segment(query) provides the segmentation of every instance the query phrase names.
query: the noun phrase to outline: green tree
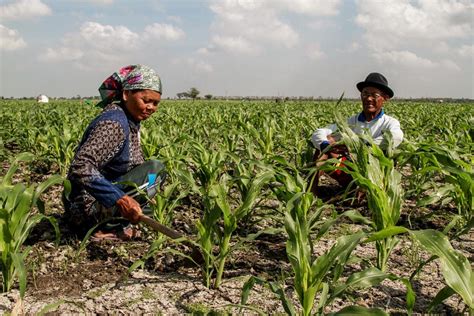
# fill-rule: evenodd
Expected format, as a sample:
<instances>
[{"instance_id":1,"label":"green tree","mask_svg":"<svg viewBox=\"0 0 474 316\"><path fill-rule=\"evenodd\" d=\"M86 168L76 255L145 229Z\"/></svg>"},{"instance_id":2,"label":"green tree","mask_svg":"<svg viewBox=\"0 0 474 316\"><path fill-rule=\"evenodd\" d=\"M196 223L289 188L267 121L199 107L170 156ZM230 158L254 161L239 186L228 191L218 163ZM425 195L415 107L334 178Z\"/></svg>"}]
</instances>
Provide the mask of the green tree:
<instances>
[{"instance_id":1,"label":"green tree","mask_svg":"<svg viewBox=\"0 0 474 316\"><path fill-rule=\"evenodd\" d=\"M194 100L197 98L200 92L199 90L198 90L194 87L192 87L187 93L189 96L190 97Z\"/></svg>"}]
</instances>

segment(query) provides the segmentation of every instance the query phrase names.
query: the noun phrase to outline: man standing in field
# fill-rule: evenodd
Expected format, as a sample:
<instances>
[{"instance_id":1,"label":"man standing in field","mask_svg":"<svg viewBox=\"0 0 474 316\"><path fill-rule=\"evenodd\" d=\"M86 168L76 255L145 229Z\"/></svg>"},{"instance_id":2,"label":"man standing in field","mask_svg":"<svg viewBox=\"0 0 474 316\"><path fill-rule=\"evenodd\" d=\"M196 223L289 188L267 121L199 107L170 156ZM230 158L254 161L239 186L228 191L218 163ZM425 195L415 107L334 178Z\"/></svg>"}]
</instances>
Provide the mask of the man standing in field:
<instances>
[{"instance_id":1,"label":"man standing in field","mask_svg":"<svg viewBox=\"0 0 474 316\"><path fill-rule=\"evenodd\" d=\"M369 74L364 81L357 83L356 87L361 92L362 112L352 116L347 119L348 124L353 131L357 134L368 133L373 139L374 143L385 149L388 145L383 135L386 131L392 133L393 145L395 148L403 141L403 134L398 120L384 113L383 106L386 101L394 96L394 92L388 85L388 81L382 74L373 72ZM336 132L337 128L336 124L332 124L324 128L320 128L315 131L311 138L312 143L316 149L314 157L317 165L321 165L325 160L332 158L337 158L343 161L348 159L348 148L344 145L336 144L339 140ZM339 170L329 173L342 187L347 187L352 180L350 175ZM312 188L313 194L318 195L318 184L322 171L319 171L315 177Z\"/></svg>"}]
</instances>

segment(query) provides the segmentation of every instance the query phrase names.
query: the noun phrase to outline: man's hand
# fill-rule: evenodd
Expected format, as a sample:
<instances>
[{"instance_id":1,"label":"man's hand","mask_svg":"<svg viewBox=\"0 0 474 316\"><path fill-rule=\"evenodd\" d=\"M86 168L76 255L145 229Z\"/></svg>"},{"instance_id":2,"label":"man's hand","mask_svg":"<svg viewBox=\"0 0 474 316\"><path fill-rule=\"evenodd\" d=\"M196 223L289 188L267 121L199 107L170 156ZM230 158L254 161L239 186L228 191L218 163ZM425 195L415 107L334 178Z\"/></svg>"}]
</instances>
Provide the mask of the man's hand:
<instances>
[{"instance_id":1,"label":"man's hand","mask_svg":"<svg viewBox=\"0 0 474 316\"><path fill-rule=\"evenodd\" d=\"M133 198L127 195L124 195L123 197L119 199L116 203L117 206L120 211L121 215L132 223L138 223L140 219L140 216L143 214L140 206L138 202Z\"/></svg>"},{"instance_id":2,"label":"man's hand","mask_svg":"<svg viewBox=\"0 0 474 316\"><path fill-rule=\"evenodd\" d=\"M340 145L336 145L337 141L336 140L333 136L329 135L327 136L327 140L331 146L332 147L330 151L328 152L332 158L337 158L333 156L336 156L345 154L349 151L348 150L346 146L342 144Z\"/></svg>"}]
</instances>

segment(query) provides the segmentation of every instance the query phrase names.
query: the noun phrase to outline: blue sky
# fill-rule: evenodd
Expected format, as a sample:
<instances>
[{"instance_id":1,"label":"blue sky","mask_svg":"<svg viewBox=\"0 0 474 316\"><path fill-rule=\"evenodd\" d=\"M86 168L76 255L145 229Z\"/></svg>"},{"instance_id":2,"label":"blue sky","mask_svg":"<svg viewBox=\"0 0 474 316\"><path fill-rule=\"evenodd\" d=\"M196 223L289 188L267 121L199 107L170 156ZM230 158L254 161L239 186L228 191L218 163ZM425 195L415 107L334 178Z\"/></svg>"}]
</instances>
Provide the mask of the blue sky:
<instances>
[{"instance_id":1,"label":"blue sky","mask_svg":"<svg viewBox=\"0 0 474 316\"><path fill-rule=\"evenodd\" d=\"M471 0L176 0L16 0L0 0L0 95L7 97L35 96L42 93L52 96L98 95L97 88L104 79L119 68L129 64L142 63L153 67L162 77L165 97L175 97L176 93L196 87L204 94L236 96L310 96L337 97L343 92L350 97L357 97L356 83L374 71L384 73L397 97L455 97L474 98L473 65L473 27L474 5Z\"/></svg>"}]
</instances>

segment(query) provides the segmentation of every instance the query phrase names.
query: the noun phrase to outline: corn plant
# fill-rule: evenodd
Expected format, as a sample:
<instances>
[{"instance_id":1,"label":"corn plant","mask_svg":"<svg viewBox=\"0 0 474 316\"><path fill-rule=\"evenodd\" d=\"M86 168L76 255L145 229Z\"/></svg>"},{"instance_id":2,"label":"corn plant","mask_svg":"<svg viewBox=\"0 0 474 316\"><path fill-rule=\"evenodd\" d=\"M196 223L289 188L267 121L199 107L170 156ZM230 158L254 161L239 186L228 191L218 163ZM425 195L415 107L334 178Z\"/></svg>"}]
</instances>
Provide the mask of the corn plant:
<instances>
[{"instance_id":1,"label":"corn plant","mask_svg":"<svg viewBox=\"0 0 474 316\"><path fill-rule=\"evenodd\" d=\"M191 192L197 193L201 198L203 215L196 223L198 234L197 243L202 251L204 261L202 267L204 284L210 288L212 279L215 273L214 287L217 288L221 285L226 259L231 252L230 241L233 233L237 228L239 222L251 212L263 187L273 176L271 171L263 171L253 176L249 174L244 176L240 174L234 178L224 172L224 158L229 155L220 152L211 154L199 145L195 146L198 150L198 156L192 160L198 162L195 174L196 178L187 170L178 170L177 173L182 182L189 185ZM232 198L228 196L229 191L239 189L236 197ZM218 250L217 256L213 251L216 246ZM241 171L249 169L241 168Z\"/></svg>"},{"instance_id":2,"label":"corn plant","mask_svg":"<svg viewBox=\"0 0 474 316\"><path fill-rule=\"evenodd\" d=\"M339 237L333 247L324 254L315 258L312 251L313 243L310 233L312 224L308 221L310 210L314 205L314 197L311 193L299 192L287 204L287 211L285 215L285 230L288 236L286 247L287 256L292 268L293 285L301 308L299 312L285 292L284 285L274 282L268 282L260 278L252 277L244 284L242 293L241 304L245 305L250 291L255 283L268 284L270 288L280 299L286 312L290 315L310 315L315 308L317 315L322 315L326 306L330 301L330 289L341 276L345 265L354 249L365 234L361 232L350 235ZM317 303L316 296L319 292L320 297ZM339 291L337 295L341 295L343 291Z\"/></svg>"},{"instance_id":3,"label":"corn plant","mask_svg":"<svg viewBox=\"0 0 474 316\"><path fill-rule=\"evenodd\" d=\"M393 160L386 157L383 152L377 145L373 144L369 146L370 138L362 138L358 136L348 127L346 123L339 118L338 123L343 142L348 148L351 154L351 161L346 161L345 166L340 169L348 173L354 178L353 182L367 192L368 207L372 214L372 220L370 223L375 231L379 231L396 225L399 219L402 203L403 191L401 185L401 174L395 169ZM376 241L377 257L377 267L383 271L387 269L387 263L391 252L398 242L397 236L392 236L381 240ZM329 160L325 165L326 168L334 160Z\"/></svg>"},{"instance_id":4,"label":"corn plant","mask_svg":"<svg viewBox=\"0 0 474 316\"><path fill-rule=\"evenodd\" d=\"M390 227L370 235L362 242L364 243L384 239L388 236L405 233L409 233L411 238L422 246L426 251L432 255L429 259L421 263L411 275L409 280L400 279L406 284L410 282L422 269L426 264L434 260L439 259L443 276L446 283L446 286L438 292L429 307L430 311L444 300L456 293L463 299L470 313L474 311L474 273L469 261L463 254L458 251L454 250L446 235L441 232L432 229L422 230L412 230L402 227Z\"/></svg>"},{"instance_id":5,"label":"corn plant","mask_svg":"<svg viewBox=\"0 0 474 316\"><path fill-rule=\"evenodd\" d=\"M36 205L41 194L52 185L62 183L63 178L59 176L53 176L44 182L38 185L34 184L27 186L21 183L12 184L12 176L18 168L19 161L30 161L35 157L30 154L20 154L11 165L5 176L1 178L0 187L0 245L1 259L0 263L3 279L2 288L3 292L11 290L17 276L19 279L20 293L23 298L26 288L26 282L27 272L24 262L30 251L30 247L22 248L23 243L24 243L33 227L43 219L47 219L51 223L55 230L57 238L59 238L59 228L54 218L46 216L42 214L34 214L33 210Z\"/></svg>"},{"instance_id":6,"label":"corn plant","mask_svg":"<svg viewBox=\"0 0 474 316\"><path fill-rule=\"evenodd\" d=\"M447 298L455 293L459 294L468 307L471 313L474 312L474 273L468 259L459 252L453 249L449 241L445 235L440 232L433 230L423 230L421 231L411 231L410 234L419 241L424 248L433 255L440 260L442 272L447 285L436 296L431 304L431 308L437 305Z\"/></svg>"},{"instance_id":7,"label":"corn plant","mask_svg":"<svg viewBox=\"0 0 474 316\"><path fill-rule=\"evenodd\" d=\"M216 277L214 287L218 288L221 283L226 259L229 255L231 249L230 242L232 235L237 228L238 223L251 212L261 192L262 187L272 179L273 175L272 171L264 171L256 175L251 179L247 189L243 193L237 201L233 201L229 198L228 193L230 188L229 184L230 180L227 176L223 176L217 185L213 186L211 192L211 196L216 200L215 209L219 211L221 215L223 223L222 229L215 229L217 239L218 239L219 254L217 258L217 264ZM237 203L238 206L233 209L232 205ZM200 229L200 234L205 232Z\"/></svg>"},{"instance_id":8,"label":"corn plant","mask_svg":"<svg viewBox=\"0 0 474 316\"><path fill-rule=\"evenodd\" d=\"M180 204L182 199L189 193L183 190L179 192L179 182L176 181L166 186L162 191L157 192L156 196L148 203L153 213L153 218L161 224L167 226L171 225L173 218L173 210ZM153 241L150 247L145 255L130 266L129 273L139 267L143 267L146 261L162 250L165 243L168 238L164 235L160 233ZM186 255L181 253L176 253L178 254L186 257ZM177 241L185 241L183 238ZM146 196L146 192L142 193Z\"/></svg>"},{"instance_id":9,"label":"corn plant","mask_svg":"<svg viewBox=\"0 0 474 316\"><path fill-rule=\"evenodd\" d=\"M433 190L434 192L428 196L418 196L417 206L424 206L436 204L446 205L451 202L455 204L459 214L464 220L467 229L462 229L466 233L474 224L474 172L471 164L463 160L457 153L437 144L423 144L414 151L404 153L403 157L406 163L410 162L413 169L416 169L418 174L424 175L425 181L421 187L425 190ZM438 182L432 179L438 177Z\"/></svg>"},{"instance_id":10,"label":"corn plant","mask_svg":"<svg viewBox=\"0 0 474 316\"><path fill-rule=\"evenodd\" d=\"M249 135L258 146L259 153L264 157L267 157L273 154L274 146L273 136L275 131L275 126L276 124L274 120L263 120L262 123L262 128L260 131L249 122L239 121L239 127L243 129L245 133ZM252 156L249 158L261 158L256 156ZM257 154L258 151L248 152ZM252 142L248 141L247 143L251 144Z\"/></svg>"},{"instance_id":11,"label":"corn plant","mask_svg":"<svg viewBox=\"0 0 474 316\"><path fill-rule=\"evenodd\" d=\"M62 126L54 126L49 129L46 134L39 137L39 145L44 148L44 156L45 156L52 161L57 164L60 174L64 177L66 175L71 162L74 157L78 135L74 134L74 130L65 124Z\"/></svg>"}]
</instances>

